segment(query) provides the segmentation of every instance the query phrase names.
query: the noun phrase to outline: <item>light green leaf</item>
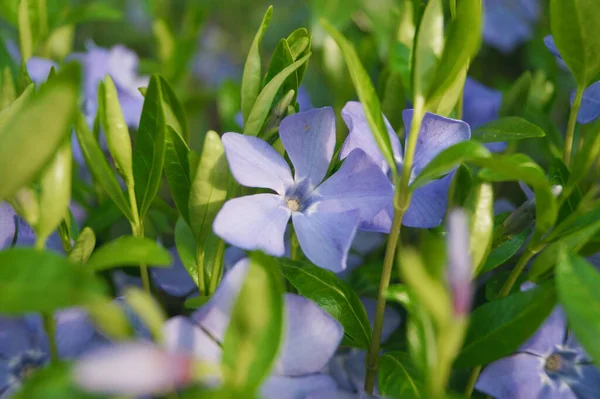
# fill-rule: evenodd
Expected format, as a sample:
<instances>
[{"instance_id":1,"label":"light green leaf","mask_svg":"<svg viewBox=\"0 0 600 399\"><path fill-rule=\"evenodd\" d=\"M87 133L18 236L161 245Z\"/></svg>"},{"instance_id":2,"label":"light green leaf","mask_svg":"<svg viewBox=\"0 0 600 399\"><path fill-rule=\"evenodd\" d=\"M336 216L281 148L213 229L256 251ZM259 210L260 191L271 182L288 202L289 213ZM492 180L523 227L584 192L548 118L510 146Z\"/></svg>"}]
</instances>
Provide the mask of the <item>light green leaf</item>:
<instances>
[{"instance_id":1,"label":"light green leaf","mask_svg":"<svg viewBox=\"0 0 600 399\"><path fill-rule=\"evenodd\" d=\"M51 312L60 309L84 304L104 294L105 287L102 281L98 279L87 269L69 262L66 258L54 253L36 250L32 248L14 248L0 252L0 313L7 314L21 314L31 312Z\"/></svg>"},{"instance_id":2,"label":"light green leaf","mask_svg":"<svg viewBox=\"0 0 600 399\"><path fill-rule=\"evenodd\" d=\"M550 26L556 46L580 88L586 88L600 75L600 37L600 25L598 21L600 17L600 2L593 0L550 0Z\"/></svg>"},{"instance_id":3,"label":"light green leaf","mask_svg":"<svg viewBox=\"0 0 600 399\"><path fill-rule=\"evenodd\" d=\"M119 183L113 171L106 160L100 147L94 136L87 125L84 115L78 112L75 123L75 131L84 157L87 165L93 176L95 181L100 184L114 203L130 222L134 220L130 204L122 191Z\"/></svg>"},{"instance_id":4,"label":"light green leaf","mask_svg":"<svg viewBox=\"0 0 600 399\"><path fill-rule=\"evenodd\" d=\"M0 186L0 199L5 199L15 194L18 189L31 183L45 165L51 160L57 149L63 142L69 133L69 128L75 114L78 92L78 84L80 75L78 66L72 64L64 67L59 74L36 93L25 100L24 106L6 119L0 126L0 175L2 179ZM26 155L27 162L22 161Z\"/></svg>"},{"instance_id":5,"label":"light green leaf","mask_svg":"<svg viewBox=\"0 0 600 399\"><path fill-rule=\"evenodd\" d=\"M488 183L482 183L475 186L467 199L465 207L470 216L470 253L473 264L473 273L476 275L486 259L492 245L494 229L494 212L493 208L494 200L492 185Z\"/></svg>"},{"instance_id":6,"label":"light green leaf","mask_svg":"<svg viewBox=\"0 0 600 399\"><path fill-rule=\"evenodd\" d=\"M190 150L181 136L169 125L166 137L166 147L164 169L173 199L178 210L183 219L190 224L188 205L191 188L190 167L188 157Z\"/></svg>"},{"instance_id":7,"label":"light green leaf","mask_svg":"<svg viewBox=\"0 0 600 399\"><path fill-rule=\"evenodd\" d=\"M164 77L160 75L158 75L160 82L160 86L162 91L163 109L165 116L167 125L171 126L182 138L187 143L189 143L190 135L187 118L183 106L177 97L173 89Z\"/></svg>"},{"instance_id":8,"label":"light green leaf","mask_svg":"<svg viewBox=\"0 0 600 399\"><path fill-rule=\"evenodd\" d=\"M241 91L241 99L242 113L245 126L248 122L248 119L254 107L260 92L262 79L261 66L261 59L259 51L259 47L265 32L270 22L272 15L273 7L271 6L267 9L260 26L254 38L248 53L243 72Z\"/></svg>"},{"instance_id":9,"label":"light green leaf","mask_svg":"<svg viewBox=\"0 0 600 399\"><path fill-rule=\"evenodd\" d=\"M275 260L261 253L253 253L243 286L233 308L229 326L226 331L224 341L222 363L226 386L238 393L238 397L253 397L271 371L277 356L284 331L284 295L284 288L282 279Z\"/></svg>"},{"instance_id":10,"label":"light green leaf","mask_svg":"<svg viewBox=\"0 0 600 399\"><path fill-rule=\"evenodd\" d=\"M72 375L71 365L67 363L58 362L41 368L37 370L28 378L23 381L23 385L12 395L10 399L99 399L96 394L87 393L78 388L73 381Z\"/></svg>"},{"instance_id":11,"label":"light green leaf","mask_svg":"<svg viewBox=\"0 0 600 399\"><path fill-rule=\"evenodd\" d=\"M6 108L16 100L17 94L12 75L11 69L7 66L2 70L2 75L0 81L1 82L0 89L0 111Z\"/></svg>"},{"instance_id":12,"label":"light green leaf","mask_svg":"<svg viewBox=\"0 0 600 399\"><path fill-rule=\"evenodd\" d=\"M306 262L295 262L280 257L279 264L284 277L297 289L298 293L315 302L323 309L342 324L345 336L352 345L359 348L368 349L371 341L371 330L368 317L363 305L358 296L348 285L333 273Z\"/></svg>"},{"instance_id":13,"label":"light green leaf","mask_svg":"<svg viewBox=\"0 0 600 399\"><path fill-rule=\"evenodd\" d=\"M139 128L137 132L133 157L133 172L135 184L135 193L140 219L144 217L155 197L160 186L165 155L167 127L163 107L161 84L157 75L152 75L145 98Z\"/></svg>"},{"instance_id":14,"label":"light green leaf","mask_svg":"<svg viewBox=\"0 0 600 399\"><path fill-rule=\"evenodd\" d=\"M96 250L89 259L87 263L87 267L95 271L100 271L112 268L124 266L134 266L145 265L169 267L172 261L169 252L152 239L128 236L122 236L117 239L105 244Z\"/></svg>"},{"instance_id":15,"label":"light green leaf","mask_svg":"<svg viewBox=\"0 0 600 399\"><path fill-rule=\"evenodd\" d=\"M129 305L136 315L140 319L144 326L147 326L155 342L162 343L163 337L163 326L166 320L166 316L160 306L151 294L135 287L130 287L125 292L124 296L125 302Z\"/></svg>"},{"instance_id":16,"label":"light green leaf","mask_svg":"<svg viewBox=\"0 0 600 399\"><path fill-rule=\"evenodd\" d=\"M563 250L559 255L556 283L559 299L564 308L569 325L575 335L586 351L596 363L600 361L600 345L598 338L600 331L600 320L598 316L600 312L600 275L595 267L588 263L585 259Z\"/></svg>"},{"instance_id":17,"label":"light green leaf","mask_svg":"<svg viewBox=\"0 0 600 399\"><path fill-rule=\"evenodd\" d=\"M68 255L69 261L76 263L85 264L88 260L92 253L95 247L96 243L96 238L94 233L92 229L86 226L81 232L78 237L71 251Z\"/></svg>"},{"instance_id":18,"label":"light green leaf","mask_svg":"<svg viewBox=\"0 0 600 399\"><path fill-rule=\"evenodd\" d=\"M258 96L250 113L244 124L244 135L259 136L261 129L267 118L276 95L286 79L302 66L306 62L307 62L311 54L310 53L296 61L282 70L265 86Z\"/></svg>"},{"instance_id":19,"label":"light green leaf","mask_svg":"<svg viewBox=\"0 0 600 399\"><path fill-rule=\"evenodd\" d=\"M380 394L386 397L401 398L422 398L421 392L425 390L424 383L413 364L410 355L403 352L395 351L383 354L378 361L378 386Z\"/></svg>"},{"instance_id":20,"label":"light green leaf","mask_svg":"<svg viewBox=\"0 0 600 399\"><path fill-rule=\"evenodd\" d=\"M83 3L79 5L71 5L66 9L68 10L65 16L60 21L56 26L65 25L77 25L90 22L105 21L120 21L123 17L123 12L117 8L115 8L111 5L100 2L90 2L86 3Z\"/></svg>"},{"instance_id":21,"label":"light green leaf","mask_svg":"<svg viewBox=\"0 0 600 399\"><path fill-rule=\"evenodd\" d=\"M497 300L484 304L471 313L470 323L463 347L455 363L456 367L473 367L479 365L484 365L511 354L532 335L534 334L550 313L554 309L556 301L556 292L551 283L522 292L518 292Z\"/></svg>"},{"instance_id":22,"label":"light green leaf","mask_svg":"<svg viewBox=\"0 0 600 399\"><path fill-rule=\"evenodd\" d=\"M427 4L420 23L417 33L414 50L413 81L412 85L414 92L414 98L420 97L424 99L429 91L433 82L437 70L437 66L442 54L444 47L444 18L442 0L431 0Z\"/></svg>"},{"instance_id":23,"label":"light green leaf","mask_svg":"<svg viewBox=\"0 0 600 399\"><path fill-rule=\"evenodd\" d=\"M22 63L25 63L33 54L43 38L47 35L48 27L48 21L46 5L46 0L21 0L18 10L18 19L19 41Z\"/></svg>"},{"instance_id":24,"label":"light green leaf","mask_svg":"<svg viewBox=\"0 0 600 399\"><path fill-rule=\"evenodd\" d=\"M472 140L484 143L518 140L529 138L544 137L545 135L544 131L539 127L520 117L504 117L488 123L475 129L472 133Z\"/></svg>"},{"instance_id":25,"label":"light green leaf","mask_svg":"<svg viewBox=\"0 0 600 399\"><path fill-rule=\"evenodd\" d=\"M21 111L28 102L31 96L35 93L35 89L34 84L29 84L26 88L21 94L21 95L14 100L9 106L1 110L0 111L0 128L15 114Z\"/></svg>"},{"instance_id":26,"label":"light green leaf","mask_svg":"<svg viewBox=\"0 0 600 399\"><path fill-rule=\"evenodd\" d=\"M397 165L393 153L391 143L383 117L381 105L375 89L354 48L348 40L334 27L328 22L323 20L320 22L336 42L343 55L360 102L362 103L369 126L376 142L391 170L394 175L394 180L396 180L397 172Z\"/></svg>"}]
</instances>

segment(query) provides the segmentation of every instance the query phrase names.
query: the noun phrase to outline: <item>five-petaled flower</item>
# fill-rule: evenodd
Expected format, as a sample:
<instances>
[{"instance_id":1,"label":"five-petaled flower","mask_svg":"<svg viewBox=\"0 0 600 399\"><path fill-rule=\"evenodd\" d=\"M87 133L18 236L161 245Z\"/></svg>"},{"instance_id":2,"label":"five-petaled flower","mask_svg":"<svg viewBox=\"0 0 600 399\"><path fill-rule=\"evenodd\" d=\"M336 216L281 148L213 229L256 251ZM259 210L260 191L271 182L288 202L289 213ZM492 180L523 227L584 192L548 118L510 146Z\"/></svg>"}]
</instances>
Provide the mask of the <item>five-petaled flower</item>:
<instances>
[{"instance_id":1,"label":"five-petaled flower","mask_svg":"<svg viewBox=\"0 0 600 399\"><path fill-rule=\"evenodd\" d=\"M335 148L335 116L332 108L327 107L287 116L280 124L280 138L294 167L294 177L284 158L264 140L235 133L224 133L222 140L233 177L243 186L271 189L277 193L263 193L236 198L226 202L216 217L213 226L214 232L229 243L246 250L260 249L273 256L284 256L284 235L290 216L301 248L308 259L317 265L337 272L345 268L349 249L359 224L369 221L391 201L393 189L385 175L362 150L353 151L337 172L324 181Z\"/></svg>"},{"instance_id":2,"label":"five-petaled flower","mask_svg":"<svg viewBox=\"0 0 600 399\"><path fill-rule=\"evenodd\" d=\"M469 125L465 122L427 113L424 118L417 142L411 174L411 181L420 173L423 168L443 150L461 141L469 140L471 133ZM448 191L454 174L451 173L441 179L433 181L417 189L413 193L410 205L403 219L403 224L410 227L428 228L438 226L442 221L446 212ZM348 102L342 110L342 115L350 131L341 151L341 158L349 157L355 149L363 149L385 173L389 173L389 167L374 139L366 119L363 106L357 102ZM390 232L393 213L392 197L390 197L385 208L372 219L367 220L360 227L366 230L384 232ZM395 160L400 171L403 166L403 160L399 139L386 118L386 124ZM403 115L404 124L408 132L412 122L413 110L404 110Z\"/></svg>"}]
</instances>

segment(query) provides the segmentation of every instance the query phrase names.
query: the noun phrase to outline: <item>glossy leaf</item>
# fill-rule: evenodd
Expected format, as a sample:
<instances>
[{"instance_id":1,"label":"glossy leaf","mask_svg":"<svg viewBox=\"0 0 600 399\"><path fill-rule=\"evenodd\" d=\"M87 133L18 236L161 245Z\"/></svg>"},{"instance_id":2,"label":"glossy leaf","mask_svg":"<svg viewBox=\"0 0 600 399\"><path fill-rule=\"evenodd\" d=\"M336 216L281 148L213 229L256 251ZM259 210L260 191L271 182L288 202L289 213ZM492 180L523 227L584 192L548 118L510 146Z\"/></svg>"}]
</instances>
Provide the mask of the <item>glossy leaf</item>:
<instances>
[{"instance_id":1,"label":"glossy leaf","mask_svg":"<svg viewBox=\"0 0 600 399\"><path fill-rule=\"evenodd\" d=\"M182 138L187 143L190 141L190 135L187 118L183 106L177 97L173 89L168 82L163 76L159 75L158 76L162 93L163 109L167 125L171 126Z\"/></svg>"},{"instance_id":2,"label":"glossy leaf","mask_svg":"<svg viewBox=\"0 0 600 399\"><path fill-rule=\"evenodd\" d=\"M105 290L104 284L87 269L75 264L71 263L65 258L54 253L41 251L30 248L15 248L0 252L0 313L7 314L20 314L30 312L51 312L58 309L81 305L103 294Z\"/></svg>"},{"instance_id":3,"label":"glossy leaf","mask_svg":"<svg viewBox=\"0 0 600 399\"><path fill-rule=\"evenodd\" d=\"M600 275L597 269L582 258L562 250L558 261L556 282L559 299L564 308L570 328L587 352L595 362L600 361L600 344L597 339L600 333L600 320L598 316L600 309Z\"/></svg>"},{"instance_id":4,"label":"glossy leaf","mask_svg":"<svg viewBox=\"0 0 600 399\"><path fill-rule=\"evenodd\" d=\"M0 126L0 175L2 179L0 186L0 200L5 199L15 194L18 189L32 182L42 169L53 157L58 147L62 144L69 132L69 128L75 114L78 95L79 69L74 63L64 67L58 75L50 82L45 85L36 93L27 98L22 108L7 118ZM28 162L23 162L23 154L27 154Z\"/></svg>"},{"instance_id":5,"label":"glossy leaf","mask_svg":"<svg viewBox=\"0 0 600 399\"><path fill-rule=\"evenodd\" d=\"M545 135L544 131L539 127L520 117L504 117L488 123L475 129L472 133L472 140L484 143L519 140L529 138L544 137Z\"/></svg>"},{"instance_id":6,"label":"glossy leaf","mask_svg":"<svg viewBox=\"0 0 600 399\"><path fill-rule=\"evenodd\" d=\"M444 47L444 18L442 0L431 0L427 4L420 23L416 38L414 51L413 80L413 87L415 98L420 97L424 99L429 91L434 80L437 69Z\"/></svg>"},{"instance_id":7,"label":"glossy leaf","mask_svg":"<svg viewBox=\"0 0 600 399\"><path fill-rule=\"evenodd\" d=\"M94 233L92 229L86 226L81 232L78 237L71 251L68 256L69 261L76 263L85 264L88 260L92 253L95 247L96 243L96 238Z\"/></svg>"},{"instance_id":8,"label":"glossy leaf","mask_svg":"<svg viewBox=\"0 0 600 399\"><path fill-rule=\"evenodd\" d=\"M149 238L143 238L128 236L121 236L121 237L103 245L94 252L87 262L87 266L95 271L99 271L122 266L138 266L142 264L147 265L170 267L172 260L168 251L161 246L155 241Z\"/></svg>"},{"instance_id":9,"label":"glossy leaf","mask_svg":"<svg viewBox=\"0 0 600 399\"><path fill-rule=\"evenodd\" d=\"M169 125L167 129L165 160L164 166L166 178L170 188L173 199L180 214L186 222L190 223L189 216L188 202L190 197L191 186L190 167L188 159L190 149L180 135Z\"/></svg>"},{"instance_id":10,"label":"glossy leaf","mask_svg":"<svg viewBox=\"0 0 600 399\"><path fill-rule=\"evenodd\" d=\"M75 132L84 157L87 165L93 176L95 181L100 185L119 209L126 217L130 221L134 220L130 205L122 190L118 181L113 171L106 160L102 151L92 132L90 130L83 114L78 113L75 123Z\"/></svg>"},{"instance_id":11,"label":"glossy leaf","mask_svg":"<svg viewBox=\"0 0 600 399\"><path fill-rule=\"evenodd\" d=\"M325 29L333 38L342 52L344 58L359 100L363 105L368 123L375 140L389 166L395 177L397 174L397 166L395 161L389 136L383 117L381 105L374 87L367 72L361 62L352 44L332 25L328 22L323 20L321 22Z\"/></svg>"},{"instance_id":12,"label":"glossy leaf","mask_svg":"<svg viewBox=\"0 0 600 399\"><path fill-rule=\"evenodd\" d=\"M333 273L329 271L305 262L296 262L281 258L279 262L283 275L296 289L298 293L315 302L323 309L342 324L347 341L357 348L369 349L371 337L371 330L368 317L363 305L358 296L348 285Z\"/></svg>"},{"instance_id":13,"label":"glossy leaf","mask_svg":"<svg viewBox=\"0 0 600 399\"><path fill-rule=\"evenodd\" d=\"M600 17L600 3L594 0L550 0L550 26L557 49L580 87L584 88L590 85L600 74L600 54L597 50L600 46L600 25L597 21Z\"/></svg>"},{"instance_id":14,"label":"glossy leaf","mask_svg":"<svg viewBox=\"0 0 600 399\"><path fill-rule=\"evenodd\" d=\"M194 236L191 230L183 219L179 218L175 226L175 242L178 254L185 268L197 287L199 285L198 272L198 267L196 255L196 244Z\"/></svg>"},{"instance_id":15,"label":"glossy leaf","mask_svg":"<svg viewBox=\"0 0 600 399\"><path fill-rule=\"evenodd\" d=\"M231 319L224 338L222 363L224 371L225 385L230 387L242 397L252 397L258 390L264 380L270 373L276 359L284 331L284 285L275 260L261 253L253 253L251 257L250 266L240 293L232 310Z\"/></svg>"},{"instance_id":16,"label":"glossy leaf","mask_svg":"<svg viewBox=\"0 0 600 399\"><path fill-rule=\"evenodd\" d=\"M244 134L254 136L260 135L261 129L267 118L276 95L281 87L290 75L300 68L303 64L307 62L311 54L307 54L307 55L296 61L279 72L263 89L258 96L250 113L244 123Z\"/></svg>"},{"instance_id":17,"label":"glossy leaf","mask_svg":"<svg viewBox=\"0 0 600 399\"><path fill-rule=\"evenodd\" d=\"M286 67L292 64L295 60L289 45L286 39L282 38L279 42L273 53L271 60L263 81L263 87L267 84L280 72ZM291 90L297 90L298 84L296 74L292 74L284 83L282 86L284 92Z\"/></svg>"},{"instance_id":18,"label":"glossy leaf","mask_svg":"<svg viewBox=\"0 0 600 399\"><path fill-rule=\"evenodd\" d=\"M260 92L262 79L261 66L261 59L259 51L259 47L265 32L270 22L272 15L273 7L271 6L267 9L260 26L254 38L248 53L243 72L241 91L241 102L244 125L248 124L248 119L251 112L254 107Z\"/></svg>"},{"instance_id":19,"label":"glossy leaf","mask_svg":"<svg viewBox=\"0 0 600 399\"><path fill-rule=\"evenodd\" d=\"M425 389L424 384L413 364L410 355L406 353L397 351L384 353L378 360L378 385L379 391L384 397L403 398L419 398L424 397L421 393Z\"/></svg>"},{"instance_id":20,"label":"glossy leaf","mask_svg":"<svg viewBox=\"0 0 600 399\"><path fill-rule=\"evenodd\" d=\"M503 298L484 304L471 313L470 324L466 336L464 345L455 363L456 367L473 367L479 365L484 365L511 354L535 332L554 308L556 301L556 292L551 283L522 292L518 292Z\"/></svg>"},{"instance_id":21,"label":"glossy leaf","mask_svg":"<svg viewBox=\"0 0 600 399\"><path fill-rule=\"evenodd\" d=\"M163 104L161 86L159 78L155 74L150 80L143 107L139 128L137 132L133 157L133 172L135 184L135 193L140 219L144 217L155 197L160 185L165 155L167 126L162 104Z\"/></svg>"},{"instance_id":22,"label":"glossy leaf","mask_svg":"<svg viewBox=\"0 0 600 399\"><path fill-rule=\"evenodd\" d=\"M465 207L470 215L470 253L474 268L473 272L476 274L483 264L491 248L494 230L494 221L493 210L494 198L492 185L488 183L481 183L474 187L467 199Z\"/></svg>"}]
</instances>

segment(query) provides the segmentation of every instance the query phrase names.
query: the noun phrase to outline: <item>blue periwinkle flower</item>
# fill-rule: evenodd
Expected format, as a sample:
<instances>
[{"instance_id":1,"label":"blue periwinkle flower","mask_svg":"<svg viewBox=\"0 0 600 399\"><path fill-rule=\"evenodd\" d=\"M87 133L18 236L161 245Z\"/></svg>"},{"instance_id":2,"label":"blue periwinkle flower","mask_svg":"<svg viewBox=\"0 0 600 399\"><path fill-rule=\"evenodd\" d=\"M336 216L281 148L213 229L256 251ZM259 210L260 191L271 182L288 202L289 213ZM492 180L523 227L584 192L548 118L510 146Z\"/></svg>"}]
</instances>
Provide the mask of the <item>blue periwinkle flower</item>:
<instances>
[{"instance_id":1,"label":"blue periwinkle flower","mask_svg":"<svg viewBox=\"0 0 600 399\"><path fill-rule=\"evenodd\" d=\"M501 92L487 87L472 78L468 77L466 81L464 89L463 112L463 120L469 124L471 129L475 129L482 125L493 121L499 118L499 113L502 103L503 96ZM508 145L504 142L497 142L495 143L487 143L486 146L490 151L496 152L500 152L505 150Z\"/></svg>"},{"instance_id":2,"label":"blue periwinkle flower","mask_svg":"<svg viewBox=\"0 0 600 399\"><path fill-rule=\"evenodd\" d=\"M567 333L565 316L561 308L556 308L536 333L511 356L499 360L486 367L476 383L476 389L498 399L547 399L551 398L562 399L592 398L597 397L600 390L600 373L578 342L572 333Z\"/></svg>"},{"instance_id":3,"label":"blue periwinkle flower","mask_svg":"<svg viewBox=\"0 0 600 399\"><path fill-rule=\"evenodd\" d=\"M427 113L424 118L415 151L413 167L411 174L411 181L420 173L422 169L442 151L455 144L470 139L471 133L469 125L465 122ZM442 222L447 206L447 194L454 174L451 173L441 179L432 181L424 186L416 189L413 193L411 202L403 220L403 224L410 227L427 228L438 226ZM389 167L374 139L367 122L362 104L355 102L348 102L342 110L342 116L350 131L341 151L341 158L348 157L356 149L361 149L380 167L383 172L389 173ZM360 227L366 230L385 232L389 232L393 215L393 205L390 197L385 209L378 213L374 219L367 219ZM403 168L403 158L398 137L386 118L385 120L392 147L393 153L399 169ZM408 132L412 121L413 110L404 110L403 115L404 124Z\"/></svg>"},{"instance_id":4,"label":"blue periwinkle flower","mask_svg":"<svg viewBox=\"0 0 600 399\"><path fill-rule=\"evenodd\" d=\"M324 181L335 148L335 114L329 106L296 114L286 117L280 124L280 137L295 170L294 176L285 160L266 142L258 138L234 133L224 133L222 140L232 175L242 186L267 188L276 192L246 196L227 201L217 215L213 225L214 232L229 243L246 250L260 249L274 256L283 256L285 252L284 234L291 217L303 253L315 264L334 271L344 270L349 249L359 224L370 220L391 201L393 190L387 178L362 150L353 151L337 172Z\"/></svg>"},{"instance_id":5,"label":"blue periwinkle flower","mask_svg":"<svg viewBox=\"0 0 600 399\"><path fill-rule=\"evenodd\" d=\"M490 46L504 53L510 53L518 46L532 38L534 26L539 16L540 8L538 0L484 0L484 19L483 40Z\"/></svg>"},{"instance_id":6,"label":"blue periwinkle flower","mask_svg":"<svg viewBox=\"0 0 600 399\"><path fill-rule=\"evenodd\" d=\"M196 285L185 268L181 260L175 247L171 247L169 251L173 259L173 263L172 267L166 268L151 268L150 273L155 284L163 291L175 297L185 297L198 290Z\"/></svg>"}]
</instances>

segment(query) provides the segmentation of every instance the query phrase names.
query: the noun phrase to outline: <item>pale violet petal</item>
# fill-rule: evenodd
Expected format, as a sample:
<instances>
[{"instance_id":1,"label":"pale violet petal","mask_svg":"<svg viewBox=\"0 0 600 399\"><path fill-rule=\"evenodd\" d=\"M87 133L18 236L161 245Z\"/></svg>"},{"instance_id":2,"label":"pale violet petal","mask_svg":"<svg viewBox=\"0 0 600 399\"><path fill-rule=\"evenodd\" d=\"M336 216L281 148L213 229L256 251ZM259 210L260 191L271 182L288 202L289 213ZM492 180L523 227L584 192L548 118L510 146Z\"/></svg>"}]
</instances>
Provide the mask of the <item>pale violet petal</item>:
<instances>
[{"instance_id":1,"label":"pale violet petal","mask_svg":"<svg viewBox=\"0 0 600 399\"><path fill-rule=\"evenodd\" d=\"M261 394L264 399L305 399L312 391L336 389L335 381L330 376L323 374L313 374L299 377L292 377L272 375L266 379L260 390Z\"/></svg>"},{"instance_id":2,"label":"pale violet petal","mask_svg":"<svg viewBox=\"0 0 600 399\"><path fill-rule=\"evenodd\" d=\"M519 352L526 352L535 354L539 356L548 356L553 352L556 346L563 345L566 339L566 321L564 312L560 307L556 307L536 332L536 333L531 337L519 348Z\"/></svg>"},{"instance_id":3,"label":"pale violet petal","mask_svg":"<svg viewBox=\"0 0 600 399\"><path fill-rule=\"evenodd\" d=\"M600 81L592 84L584 91L579 112L577 118L577 122L581 124L587 124L594 121L600 117ZM573 104L575 93L571 94L571 105Z\"/></svg>"},{"instance_id":4,"label":"pale violet petal","mask_svg":"<svg viewBox=\"0 0 600 399\"><path fill-rule=\"evenodd\" d=\"M429 228L436 227L441 224L445 215L448 203L448 193L453 177L452 173L438 180L434 180L421 187L417 188L413 193L410 205L403 219L403 225L411 227L422 228Z\"/></svg>"},{"instance_id":5,"label":"pale violet petal","mask_svg":"<svg viewBox=\"0 0 600 399\"><path fill-rule=\"evenodd\" d=\"M543 369L545 360L533 355L520 353L504 358L492 363L484 368L475 385L476 390L498 399L523 399L542 398L541 393L546 381L549 380Z\"/></svg>"},{"instance_id":6,"label":"pale violet petal","mask_svg":"<svg viewBox=\"0 0 600 399\"><path fill-rule=\"evenodd\" d=\"M198 359L212 363L219 364L221 360L222 351L220 346L205 332L198 326L193 324L190 320L183 316L177 316L168 320L163 326L164 346L168 351L186 354L191 354Z\"/></svg>"}]
</instances>

